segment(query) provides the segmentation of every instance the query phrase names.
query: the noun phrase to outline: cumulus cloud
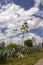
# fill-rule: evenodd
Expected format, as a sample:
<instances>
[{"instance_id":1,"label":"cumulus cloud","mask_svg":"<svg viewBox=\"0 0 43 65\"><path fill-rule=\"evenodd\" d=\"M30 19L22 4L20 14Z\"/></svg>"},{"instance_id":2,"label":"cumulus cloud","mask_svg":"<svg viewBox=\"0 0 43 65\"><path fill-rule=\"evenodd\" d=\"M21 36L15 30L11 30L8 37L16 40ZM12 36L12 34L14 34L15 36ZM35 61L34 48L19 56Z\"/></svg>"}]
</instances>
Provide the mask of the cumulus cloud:
<instances>
[{"instance_id":1,"label":"cumulus cloud","mask_svg":"<svg viewBox=\"0 0 43 65\"><path fill-rule=\"evenodd\" d=\"M40 44L38 43L42 43L42 38L39 36L33 33L27 33L29 34L25 34L25 36L24 40L28 39L32 39L35 45L36 42L36 45ZM12 38L12 40L10 42L21 44L22 44L22 35L21 35L18 37ZM32 37L35 39L35 43L34 41L32 38Z\"/></svg>"},{"instance_id":2,"label":"cumulus cloud","mask_svg":"<svg viewBox=\"0 0 43 65\"><path fill-rule=\"evenodd\" d=\"M18 36L18 37L14 38L16 36L21 33L20 30L19 30L22 24L23 24L24 20L27 21L29 28L30 31L31 29L39 28L40 27L43 28L43 25L42 25L43 24L43 20L41 18L33 16L35 14L37 15L37 14L41 16L41 14L42 14L42 17L43 17L43 13L41 13L41 11L39 11L39 5L40 5L40 3L42 3L42 0L34 0L35 1L35 5L34 5L35 6L26 11L26 10L24 10L25 9L13 3L9 3L9 4L7 4L6 6L5 5L0 9L0 28L5 28L6 26L7 30L5 30L5 32L6 34L0 33L1 36L0 39L2 39L2 40L5 39L5 40L10 41L10 40L14 42L15 41L17 40L17 42L19 42L21 38L23 36L21 35L21 37ZM31 37L32 35L35 35L35 38L37 35L34 34L32 33L29 37ZM26 36L26 38L29 36ZM37 38L40 38L40 37L37 37ZM15 32L14 30L16 30ZM10 37L12 37L12 39ZM18 37L20 37L18 38ZM1 6L1 5L0 5ZM28 34L29 35L29 34ZM18 40L17 40L18 39Z\"/></svg>"},{"instance_id":3,"label":"cumulus cloud","mask_svg":"<svg viewBox=\"0 0 43 65\"><path fill-rule=\"evenodd\" d=\"M34 0L35 2L35 6L38 7L39 5L43 0Z\"/></svg>"}]
</instances>

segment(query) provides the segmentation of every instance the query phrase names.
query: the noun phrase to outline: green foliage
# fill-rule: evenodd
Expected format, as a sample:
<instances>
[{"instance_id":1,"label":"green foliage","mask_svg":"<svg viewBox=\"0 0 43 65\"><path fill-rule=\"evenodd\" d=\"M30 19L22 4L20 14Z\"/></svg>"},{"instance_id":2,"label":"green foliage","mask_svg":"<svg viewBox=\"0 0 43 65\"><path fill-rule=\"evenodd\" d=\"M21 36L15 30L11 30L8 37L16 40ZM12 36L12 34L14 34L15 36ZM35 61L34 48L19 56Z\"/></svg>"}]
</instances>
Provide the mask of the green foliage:
<instances>
[{"instance_id":1,"label":"green foliage","mask_svg":"<svg viewBox=\"0 0 43 65\"><path fill-rule=\"evenodd\" d=\"M33 46L33 43L31 39L26 40L24 41L24 45L31 47Z\"/></svg>"},{"instance_id":2,"label":"green foliage","mask_svg":"<svg viewBox=\"0 0 43 65\"><path fill-rule=\"evenodd\" d=\"M11 49L16 48L14 49L18 48L18 45L16 44L12 44L12 43L8 45L7 46L8 49Z\"/></svg>"},{"instance_id":3,"label":"green foliage","mask_svg":"<svg viewBox=\"0 0 43 65\"><path fill-rule=\"evenodd\" d=\"M24 46L21 47L21 53L23 54L27 54L28 47L24 45Z\"/></svg>"},{"instance_id":4,"label":"green foliage","mask_svg":"<svg viewBox=\"0 0 43 65\"><path fill-rule=\"evenodd\" d=\"M19 50L18 45L16 44L12 44L12 43L8 45L7 46L8 52L8 56L11 57L15 57L17 54Z\"/></svg>"},{"instance_id":5,"label":"green foliage","mask_svg":"<svg viewBox=\"0 0 43 65\"><path fill-rule=\"evenodd\" d=\"M2 64L7 62L7 54L5 50L6 49L1 49L0 52L0 63Z\"/></svg>"},{"instance_id":6,"label":"green foliage","mask_svg":"<svg viewBox=\"0 0 43 65\"><path fill-rule=\"evenodd\" d=\"M28 54L33 52L34 50L35 52L35 48L32 46L33 47L29 47L25 45L21 47L21 53L24 54Z\"/></svg>"},{"instance_id":7,"label":"green foliage","mask_svg":"<svg viewBox=\"0 0 43 65\"><path fill-rule=\"evenodd\" d=\"M12 57L16 57L16 56L18 52L18 45L14 44L10 44L5 47L2 47L0 50L0 63L6 63L7 62L7 58Z\"/></svg>"},{"instance_id":8,"label":"green foliage","mask_svg":"<svg viewBox=\"0 0 43 65\"><path fill-rule=\"evenodd\" d=\"M26 45L20 46L16 44L10 44L5 47L4 47L0 49L0 62L1 64L5 64L5 63L14 63L15 62L15 64L14 65L16 64L17 61L22 61L20 64L21 64L23 61L25 61L24 64L25 65L25 62L27 62L27 64L26 65L28 64L28 59L30 63L29 65L31 65L31 61L30 60L32 60L31 58L33 58L33 60L35 60L36 56L34 54L36 54L39 59L38 55L40 54L38 52L40 52L41 55L41 52L43 52L43 51L41 51L41 46L39 45L38 46L33 46L33 43L32 40L29 39L29 40L25 40L26 41L26 44L24 43ZM21 52L21 54L23 54L24 57L23 59L19 59L17 55L18 53ZM43 54L40 57L42 57ZM32 65L34 61L32 62ZM32 57L35 57L35 58ZM37 54L38 53L38 55ZM27 55L25 56L25 55ZM33 55L32 54L33 54ZM25 60L24 59L25 59Z\"/></svg>"},{"instance_id":9,"label":"green foliage","mask_svg":"<svg viewBox=\"0 0 43 65\"><path fill-rule=\"evenodd\" d=\"M16 57L18 52L18 50L13 48L11 51L11 57Z\"/></svg>"}]
</instances>

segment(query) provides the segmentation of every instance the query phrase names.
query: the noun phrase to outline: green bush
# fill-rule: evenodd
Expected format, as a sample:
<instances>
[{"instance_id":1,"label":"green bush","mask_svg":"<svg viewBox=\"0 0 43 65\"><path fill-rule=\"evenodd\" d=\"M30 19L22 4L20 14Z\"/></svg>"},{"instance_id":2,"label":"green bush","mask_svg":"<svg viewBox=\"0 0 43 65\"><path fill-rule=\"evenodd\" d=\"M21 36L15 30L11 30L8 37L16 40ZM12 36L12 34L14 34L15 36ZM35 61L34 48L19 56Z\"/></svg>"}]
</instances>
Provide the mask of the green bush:
<instances>
[{"instance_id":1,"label":"green bush","mask_svg":"<svg viewBox=\"0 0 43 65\"><path fill-rule=\"evenodd\" d=\"M24 45L31 47L33 46L33 43L31 39L26 40L24 41Z\"/></svg>"},{"instance_id":2,"label":"green bush","mask_svg":"<svg viewBox=\"0 0 43 65\"><path fill-rule=\"evenodd\" d=\"M13 49L13 48L17 49L18 47L18 45L16 44L12 44L12 43L8 45L7 46L8 49Z\"/></svg>"}]
</instances>

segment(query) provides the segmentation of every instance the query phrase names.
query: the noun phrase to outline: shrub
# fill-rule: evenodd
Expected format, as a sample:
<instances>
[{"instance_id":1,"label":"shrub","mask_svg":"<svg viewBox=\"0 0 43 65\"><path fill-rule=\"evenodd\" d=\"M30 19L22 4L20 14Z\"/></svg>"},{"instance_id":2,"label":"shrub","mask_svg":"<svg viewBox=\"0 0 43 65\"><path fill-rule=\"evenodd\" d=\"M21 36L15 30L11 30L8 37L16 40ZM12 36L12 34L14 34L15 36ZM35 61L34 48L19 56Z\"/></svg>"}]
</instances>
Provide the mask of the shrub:
<instances>
[{"instance_id":1,"label":"shrub","mask_svg":"<svg viewBox=\"0 0 43 65\"><path fill-rule=\"evenodd\" d=\"M26 40L24 41L24 45L31 47L33 46L33 43L31 39Z\"/></svg>"},{"instance_id":2,"label":"shrub","mask_svg":"<svg viewBox=\"0 0 43 65\"><path fill-rule=\"evenodd\" d=\"M8 45L7 46L8 49L14 49L12 48L18 49L18 45L16 44L12 44L12 43Z\"/></svg>"}]
</instances>

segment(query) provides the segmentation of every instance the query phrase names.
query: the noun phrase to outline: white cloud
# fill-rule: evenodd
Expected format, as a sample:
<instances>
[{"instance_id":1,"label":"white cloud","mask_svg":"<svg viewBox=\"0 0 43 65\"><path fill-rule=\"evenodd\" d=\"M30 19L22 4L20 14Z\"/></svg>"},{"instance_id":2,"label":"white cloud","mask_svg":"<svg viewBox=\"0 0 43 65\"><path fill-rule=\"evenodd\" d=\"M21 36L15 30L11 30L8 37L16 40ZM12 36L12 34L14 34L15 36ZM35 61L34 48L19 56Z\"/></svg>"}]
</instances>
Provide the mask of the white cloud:
<instances>
[{"instance_id":1,"label":"white cloud","mask_svg":"<svg viewBox=\"0 0 43 65\"><path fill-rule=\"evenodd\" d=\"M35 1L35 5L37 8L40 4L41 2L42 4L43 0L33 0Z\"/></svg>"},{"instance_id":2,"label":"white cloud","mask_svg":"<svg viewBox=\"0 0 43 65\"><path fill-rule=\"evenodd\" d=\"M42 43L42 38L39 36L33 33L29 33L25 34L25 36L24 40L27 39L32 39L33 36L37 45L40 43ZM20 37L12 38L11 42L12 42L15 43L13 42L20 44L22 43L22 35L18 36ZM32 41L34 42L34 40ZM36 43L34 43L34 44L35 44Z\"/></svg>"},{"instance_id":3,"label":"white cloud","mask_svg":"<svg viewBox=\"0 0 43 65\"><path fill-rule=\"evenodd\" d=\"M19 32L20 34L20 30L19 30L24 21L24 20L28 22L29 28L30 29L32 29L42 27L43 29L43 25L41 24L43 24L43 20L38 17L37 19L35 16L31 16L34 14L39 14L39 6L38 8L39 4L43 1L41 0L34 0L35 2L35 3L34 7L33 7L26 11L26 10L23 9L25 8L21 8L21 7L17 5L12 3L11 5L11 3L6 5L7 6L3 6L1 10L2 10L4 11L1 11L0 14L0 28L7 27L7 30L5 30L6 34L6 35L1 33L1 39L6 39L8 41L10 41L9 36L10 38L10 36L14 36L18 34ZM12 42L13 41L18 39L19 42L21 38L22 37L18 38L19 37L15 38L12 38ZM16 32L12 31L14 30L17 29L17 31ZM29 36L31 37L33 35L35 35L33 34L31 35ZM6 9L4 10L2 9ZM40 14L41 16L41 13ZM32 19L32 20L31 21L31 19ZM36 38L36 35L35 36ZM9 39L9 40L8 40L8 39Z\"/></svg>"}]
</instances>

